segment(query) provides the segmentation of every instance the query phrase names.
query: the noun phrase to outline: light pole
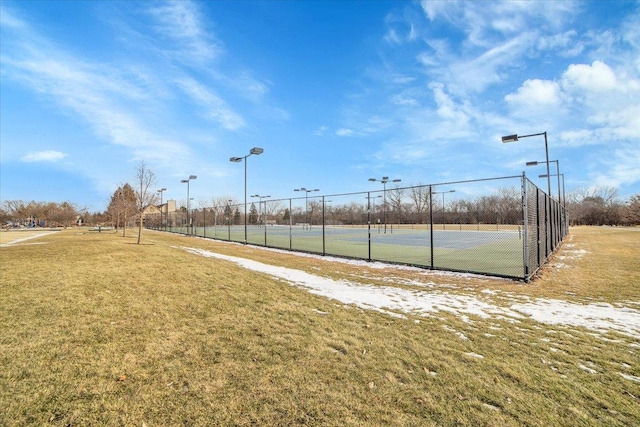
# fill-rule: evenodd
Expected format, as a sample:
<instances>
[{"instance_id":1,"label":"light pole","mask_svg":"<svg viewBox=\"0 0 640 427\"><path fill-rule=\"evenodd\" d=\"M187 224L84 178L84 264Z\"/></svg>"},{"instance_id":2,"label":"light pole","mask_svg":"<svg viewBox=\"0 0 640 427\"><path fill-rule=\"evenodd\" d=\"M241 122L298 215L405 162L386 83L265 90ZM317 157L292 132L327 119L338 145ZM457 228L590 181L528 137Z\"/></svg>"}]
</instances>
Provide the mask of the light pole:
<instances>
[{"instance_id":1,"label":"light pole","mask_svg":"<svg viewBox=\"0 0 640 427\"><path fill-rule=\"evenodd\" d=\"M167 190L166 188L162 188L156 191L159 193L161 198L161 202L160 206L161 212L161 228L164 222L163 219L163 192ZM165 230L166 232L166 229Z\"/></svg>"},{"instance_id":2,"label":"light pole","mask_svg":"<svg viewBox=\"0 0 640 427\"><path fill-rule=\"evenodd\" d=\"M556 163L556 174L558 182L558 202L561 202L560 179L559 160L549 160L549 163ZM531 162L526 162L526 166L535 166L541 163L546 163L543 161L529 161ZM544 176L540 175L539 177L546 177L546 175ZM550 175L553 176L555 175Z\"/></svg>"},{"instance_id":3,"label":"light pole","mask_svg":"<svg viewBox=\"0 0 640 427\"><path fill-rule=\"evenodd\" d=\"M562 180L562 191L560 201L563 207L566 206L566 197L565 188L564 177L564 173L557 174L558 178ZM546 174L541 174L540 176L539 174L539 178L546 178ZM554 174L550 175L553 176L557 176Z\"/></svg>"},{"instance_id":4,"label":"light pole","mask_svg":"<svg viewBox=\"0 0 640 427\"><path fill-rule=\"evenodd\" d=\"M551 200L551 192L549 159L547 135L546 130L545 132L520 136L517 134L502 136L502 142L505 143L515 142L522 138L538 136L544 136L545 148L545 154L547 174L547 187L549 200ZM551 203L545 203L547 206L546 211L547 218L545 222L550 226L548 227L549 233L549 237L546 241L546 249L545 258L550 254L553 238L553 229Z\"/></svg>"},{"instance_id":5,"label":"light pole","mask_svg":"<svg viewBox=\"0 0 640 427\"><path fill-rule=\"evenodd\" d=\"M559 202L565 210L562 215L563 221L562 225L563 229L563 237L566 236L567 232L566 223L566 196L564 178L564 174L557 174L558 178L558 179L562 178L562 193L561 197L559 194ZM547 176L545 175L539 175L539 178L544 178Z\"/></svg>"},{"instance_id":6,"label":"light pole","mask_svg":"<svg viewBox=\"0 0 640 427\"><path fill-rule=\"evenodd\" d=\"M367 197L364 198L368 200L369 207L368 205L369 211L369 212L373 212L375 216L375 199L378 198L382 198L382 195L379 195L372 197L368 193ZM379 218L378 220L378 226L379 224ZM378 232L379 230L379 225L378 227Z\"/></svg>"},{"instance_id":7,"label":"light pole","mask_svg":"<svg viewBox=\"0 0 640 427\"><path fill-rule=\"evenodd\" d=\"M262 199L270 198L271 197L270 195L262 196L257 194L249 196L252 198L259 198L259 217L258 222L260 222L260 218L262 218ZM265 211L266 209L266 201L265 203Z\"/></svg>"},{"instance_id":8,"label":"light pole","mask_svg":"<svg viewBox=\"0 0 640 427\"><path fill-rule=\"evenodd\" d=\"M456 191L457 190L451 190L447 191L437 192L432 192L432 194L442 194L443 203L443 207L442 209L443 213L442 218L443 216L443 230L445 230L445 194L448 193L452 193Z\"/></svg>"},{"instance_id":9,"label":"light pole","mask_svg":"<svg viewBox=\"0 0 640 427\"><path fill-rule=\"evenodd\" d=\"M227 200L227 205L225 209L227 218L228 232L228 240L231 241L230 236L231 221L231 217L232 213L230 203L231 205L232 200Z\"/></svg>"},{"instance_id":10,"label":"light pole","mask_svg":"<svg viewBox=\"0 0 640 427\"><path fill-rule=\"evenodd\" d=\"M244 160L244 227L245 231L244 236L245 236L244 241L245 245L247 242L247 158L252 155L259 155L263 153L265 149L258 147L253 147L248 155L241 157L231 157L230 161L235 163L240 162Z\"/></svg>"},{"instance_id":11,"label":"light pole","mask_svg":"<svg viewBox=\"0 0 640 427\"><path fill-rule=\"evenodd\" d=\"M309 229L311 228L310 219L309 220L308 209L308 193L313 192L317 192L320 190L318 189L307 189L304 187L302 187L298 189L294 189L294 191L300 191L305 192L305 214L307 222Z\"/></svg>"},{"instance_id":12,"label":"light pole","mask_svg":"<svg viewBox=\"0 0 640 427\"><path fill-rule=\"evenodd\" d=\"M181 180L181 183L186 183L187 185L187 232L189 235L190 217L190 205L189 186L190 180L194 180L198 177L195 175L191 175L186 179Z\"/></svg>"},{"instance_id":13,"label":"light pole","mask_svg":"<svg viewBox=\"0 0 640 427\"><path fill-rule=\"evenodd\" d=\"M507 143L519 141L520 138L524 138L536 136L544 136L546 160L547 174L548 194L551 198L551 187L549 175L550 175L549 164L548 144L547 139L547 132L533 134L525 135L518 135L516 134L504 136L502 138L502 143Z\"/></svg>"},{"instance_id":14,"label":"light pole","mask_svg":"<svg viewBox=\"0 0 640 427\"><path fill-rule=\"evenodd\" d=\"M369 178L370 183L371 182L381 182L383 185L383 210L384 230L385 235L387 231L386 208L386 183L389 182L395 182L393 183L401 182L401 179L398 179L390 180L389 177L381 177L383 178L379 180L375 178Z\"/></svg>"}]
</instances>

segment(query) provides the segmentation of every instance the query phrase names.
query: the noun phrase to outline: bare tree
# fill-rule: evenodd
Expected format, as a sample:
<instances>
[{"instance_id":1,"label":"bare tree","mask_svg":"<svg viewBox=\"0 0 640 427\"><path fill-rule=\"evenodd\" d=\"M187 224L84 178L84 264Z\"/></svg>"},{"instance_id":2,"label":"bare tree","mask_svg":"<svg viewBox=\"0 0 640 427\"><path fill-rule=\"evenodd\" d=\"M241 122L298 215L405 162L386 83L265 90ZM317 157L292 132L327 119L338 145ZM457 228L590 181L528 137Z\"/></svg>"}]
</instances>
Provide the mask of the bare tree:
<instances>
[{"instance_id":1,"label":"bare tree","mask_svg":"<svg viewBox=\"0 0 640 427\"><path fill-rule=\"evenodd\" d=\"M629 225L636 225L640 224L640 194L635 194L637 195L632 196L629 201L622 210L622 217L624 222Z\"/></svg>"},{"instance_id":2,"label":"bare tree","mask_svg":"<svg viewBox=\"0 0 640 427\"><path fill-rule=\"evenodd\" d=\"M48 206L47 215L49 220L58 224L62 224L65 228L69 226L74 223L77 219L79 215L79 211L77 207L72 203L64 202L60 204L49 204L53 206Z\"/></svg>"},{"instance_id":3,"label":"bare tree","mask_svg":"<svg viewBox=\"0 0 640 427\"><path fill-rule=\"evenodd\" d=\"M613 225L620 223L621 219L620 214L624 205L618 199L617 189L610 187L594 187L592 188L579 188L575 190L567 195L567 207L570 213L570 217L572 224L581 225L602 225L606 224Z\"/></svg>"},{"instance_id":4,"label":"bare tree","mask_svg":"<svg viewBox=\"0 0 640 427\"><path fill-rule=\"evenodd\" d=\"M522 203L520 191L514 187L510 187L506 188L501 188L497 191L498 193L495 206L499 222L503 224L517 224L522 216Z\"/></svg>"},{"instance_id":5,"label":"bare tree","mask_svg":"<svg viewBox=\"0 0 640 427\"><path fill-rule=\"evenodd\" d=\"M42 202L30 201L28 204L20 200L9 200L3 202L3 209L6 219L3 221L10 221L15 225L35 227L36 226L57 226L62 225L65 227L72 225L80 214L80 211L75 204L68 202L59 203L49 202Z\"/></svg>"},{"instance_id":6,"label":"bare tree","mask_svg":"<svg viewBox=\"0 0 640 427\"><path fill-rule=\"evenodd\" d=\"M136 169L136 182L137 186L135 191L136 199L136 205L139 215L139 226L137 244L140 244L144 218L144 209L151 204L155 203L157 194L157 193L151 189L155 186L155 176L153 172L147 168L147 167L143 159Z\"/></svg>"},{"instance_id":7,"label":"bare tree","mask_svg":"<svg viewBox=\"0 0 640 427\"><path fill-rule=\"evenodd\" d=\"M426 213L428 209L429 205L429 186L425 186L421 184L417 186L411 187L409 190L409 197L413 203L415 210L420 217L420 222L426 222Z\"/></svg>"},{"instance_id":8,"label":"bare tree","mask_svg":"<svg viewBox=\"0 0 640 427\"><path fill-rule=\"evenodd\" d=\"M387 197L386 195L388 206L389 204L391 208L391 212L387 212L387 216L389 217L393 214L396 223L402 223L402 212L401 214L402 201L404 194L404 189L397 186L395 188L387 190Z\"/></svg>"}]
</instances>

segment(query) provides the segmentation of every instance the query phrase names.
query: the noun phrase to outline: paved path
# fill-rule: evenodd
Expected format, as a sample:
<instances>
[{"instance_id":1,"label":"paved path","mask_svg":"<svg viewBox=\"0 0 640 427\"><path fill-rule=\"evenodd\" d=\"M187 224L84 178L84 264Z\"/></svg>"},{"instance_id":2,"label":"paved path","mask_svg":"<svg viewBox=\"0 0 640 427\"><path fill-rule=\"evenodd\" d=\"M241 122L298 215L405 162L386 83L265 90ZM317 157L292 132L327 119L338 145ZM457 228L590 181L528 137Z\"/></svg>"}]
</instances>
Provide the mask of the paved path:
<instances>
[{"instance_id":1,"label":"paved path","mask_svg":"<svg viewBox=\"0 0 640 427\"><path fill-rule=\"evenodd\" d=\"M28 231L8 231L0 233L0 247L5 247L20 243L29 240L45 236L56 232L58 231L44 230L30 230Z\"/></svg>"}]
</instances>

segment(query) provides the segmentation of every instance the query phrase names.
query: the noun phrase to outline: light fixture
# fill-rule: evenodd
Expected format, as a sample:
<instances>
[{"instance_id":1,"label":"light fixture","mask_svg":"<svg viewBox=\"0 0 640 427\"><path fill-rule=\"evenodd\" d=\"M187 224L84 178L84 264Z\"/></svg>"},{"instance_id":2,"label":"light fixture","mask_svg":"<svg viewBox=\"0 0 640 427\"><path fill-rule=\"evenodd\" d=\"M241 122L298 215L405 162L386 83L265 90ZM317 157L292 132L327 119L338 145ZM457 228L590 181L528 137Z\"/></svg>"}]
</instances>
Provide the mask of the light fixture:
<instances>
[{"instance_id":1,"label":"light fixture","mask_svg":"<svg viewBox=\"0 0 640 427\"><path fill-rule=\"evenodd\" d=\"M244 235L244 243L247 244L247 158L252 155L259 155L263 153L265 149L258 147L253 147L248 155L241 157L231 157L229 161L236 163L240 162L244 159L244 227L245 231Z\"/></svg>"}]
</instances>

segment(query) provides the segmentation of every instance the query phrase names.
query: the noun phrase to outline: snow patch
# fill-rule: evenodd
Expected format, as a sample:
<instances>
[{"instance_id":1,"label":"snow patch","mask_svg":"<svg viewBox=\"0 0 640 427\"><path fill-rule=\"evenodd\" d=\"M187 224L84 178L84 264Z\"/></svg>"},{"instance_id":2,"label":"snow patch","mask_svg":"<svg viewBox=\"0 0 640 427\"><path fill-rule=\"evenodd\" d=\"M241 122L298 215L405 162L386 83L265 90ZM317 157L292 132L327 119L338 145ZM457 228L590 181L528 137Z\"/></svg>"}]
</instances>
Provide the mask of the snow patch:
<instances>
[{"instance_id":1,"label":"snow patch","mask_svg":"<svg viewBox=\"0 0 640 427\"><path fill-rule=\"evenodd\" d=\"M270 265L247 259L220 254L201 249L182 247L181 249L200 256L225 260L236 264L244 268L266 274L284 280L313 294L329 298L364 309L374 310L398 318L407 318L402 313L424 316L444 311L468 320L467 315L472 315L487 319L500 319L514 324L525 317L547 325L578 326L599 332L614 331L640 339L640 310L627 307L617 307L607 303L599 302L583 304L554 299L536 299L530 298L524 299L515 296L506 300L515 302L509 307L501 307L490 301L496 291L482 291L477 295L468 295L452 293L444 289L406 289L389 286L375 286L351 282L347 280L336 280L285 267ZM546 333L553 333L557 331L550 330ZM349 261L356 264L360 261Z\"/></svg>"},{"instance_id":2,"label":"snow patch","mask_svg":"<svg viewBox=\"0 0 640 427\"><path fill-rule=\"evenodd\" d=\"M639 382L640 384L640 377L635 376L627 374L621 373L619 371L619 373L623 378L634 382Z\"/></svg>"}]
</instances>

